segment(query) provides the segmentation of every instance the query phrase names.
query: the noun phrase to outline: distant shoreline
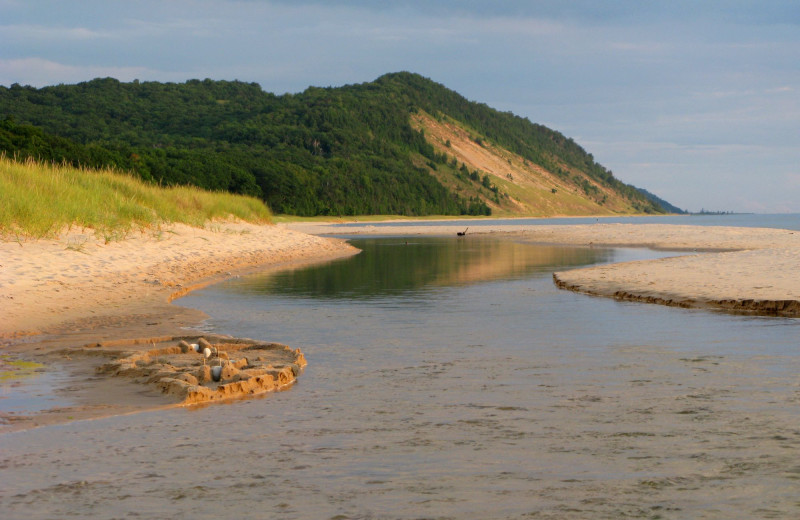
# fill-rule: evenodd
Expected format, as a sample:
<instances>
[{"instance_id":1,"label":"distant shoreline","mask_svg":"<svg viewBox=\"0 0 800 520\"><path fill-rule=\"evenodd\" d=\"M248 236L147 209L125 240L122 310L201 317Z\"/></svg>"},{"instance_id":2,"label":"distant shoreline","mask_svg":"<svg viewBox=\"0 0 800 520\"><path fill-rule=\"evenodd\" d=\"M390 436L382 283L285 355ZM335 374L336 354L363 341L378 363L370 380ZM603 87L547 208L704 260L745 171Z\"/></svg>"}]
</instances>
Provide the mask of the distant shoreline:
<instances>
[{"instance_id":1,"label":"distant shoreline","mask_svg":"<svg viewBox=\"0 0 800 520\"><path fill-rule=\"evenodd\" d=\"M474 226L521 225L556 225L609 224L614 223L687 225L729 227L759 227L800 231L800 214L771 214L738 213L725 215L690 214L648 215L644 214L630 215L535 216L481 217L435 217L389 218L385 216L320 218L293 218L279 215L276 220L287 226L306 226L316 224L340 227L339 231L370 225L377 227L457 225ZM327 231L320 231L324 234L334 235L338 233Z\"/></svg>"}]
</instances>

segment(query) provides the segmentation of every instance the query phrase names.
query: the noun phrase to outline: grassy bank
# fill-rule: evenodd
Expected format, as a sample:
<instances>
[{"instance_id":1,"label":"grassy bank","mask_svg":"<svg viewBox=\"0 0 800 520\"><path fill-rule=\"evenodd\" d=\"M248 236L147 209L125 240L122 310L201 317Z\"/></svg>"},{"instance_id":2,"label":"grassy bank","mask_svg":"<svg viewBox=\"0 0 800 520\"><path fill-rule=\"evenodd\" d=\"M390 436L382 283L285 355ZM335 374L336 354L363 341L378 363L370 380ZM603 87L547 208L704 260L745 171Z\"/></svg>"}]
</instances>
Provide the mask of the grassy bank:
<instances>
[{"instance_id":1,"label":"grassy bank","mask_svg":"<svg viewBox=\"0 0 800 520\"><path fill-rule=\"evenodd\" d=\"M163 188L142 181L129 175L108 170L98 171L78 169L71 167L37 163L31 161L20 163L3 156L0 159L0 192L2 199L0 206L0 237L17 236L41 238L56 235L66 228L76 226L94 229L108 237L114 237L136 228L149 228L168 223L182 223L199 227L211 220L235 217L249 222L268 223L272 218L270 210L258 199L219 192L209 192L185 186Z\"/></svg>"}]
</instances>

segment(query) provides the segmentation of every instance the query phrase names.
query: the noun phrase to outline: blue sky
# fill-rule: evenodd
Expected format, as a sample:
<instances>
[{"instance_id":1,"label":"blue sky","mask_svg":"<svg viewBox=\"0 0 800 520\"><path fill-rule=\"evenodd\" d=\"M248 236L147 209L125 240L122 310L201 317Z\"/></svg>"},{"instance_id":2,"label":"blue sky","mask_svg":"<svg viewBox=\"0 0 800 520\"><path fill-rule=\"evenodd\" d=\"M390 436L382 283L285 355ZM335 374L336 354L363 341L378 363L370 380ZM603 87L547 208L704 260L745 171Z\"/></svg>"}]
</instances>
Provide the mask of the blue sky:
<instances>
[{"instance_id":1,"label":"blue sky","mask_svg":"<svg viewBox=\"0 0 800 520\"><path fill-rule=\"evenodd\" d=\"M0 86L16 83L40 86L84 81L99 77L182 82L191 78L234 79L259 83L264 90L277 93L302 91L309 86L333 86L370 81L387 72L405 70L420 73L476 101L529 118L574 138L621 180L649 190L682 208L767 213L800 212L800 1L730 1L553 0L510 1L249 0L0 0Z\"/></svg>"}]
</instances>

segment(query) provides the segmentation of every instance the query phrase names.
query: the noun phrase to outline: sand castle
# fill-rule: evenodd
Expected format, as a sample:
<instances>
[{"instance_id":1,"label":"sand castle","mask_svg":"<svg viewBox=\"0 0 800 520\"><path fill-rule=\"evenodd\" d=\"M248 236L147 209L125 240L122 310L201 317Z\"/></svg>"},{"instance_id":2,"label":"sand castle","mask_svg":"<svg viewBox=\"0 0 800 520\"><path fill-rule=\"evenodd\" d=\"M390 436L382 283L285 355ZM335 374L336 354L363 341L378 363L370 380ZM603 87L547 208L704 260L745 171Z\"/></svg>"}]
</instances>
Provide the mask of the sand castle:
<instances>
[{"instance_id":1,"label":"sand castle","mask_svg":"<svg viewBox=\"0 0 800 520\"><path fill-rule=\"evenodd\" d=\"M285 345L245 339L208 335L204 337L195 336L175 337L149 342L153 348L146 350L105 352L119 357L96 368L98 373L133 378L139 382L156 386L164 393L177 397L181 404L194 404L252 396L280 389L294 383L298 374L307 363L300 349L292 349ZM92 351L88 345L83 351Z\"/></svg>"}]
</instances>

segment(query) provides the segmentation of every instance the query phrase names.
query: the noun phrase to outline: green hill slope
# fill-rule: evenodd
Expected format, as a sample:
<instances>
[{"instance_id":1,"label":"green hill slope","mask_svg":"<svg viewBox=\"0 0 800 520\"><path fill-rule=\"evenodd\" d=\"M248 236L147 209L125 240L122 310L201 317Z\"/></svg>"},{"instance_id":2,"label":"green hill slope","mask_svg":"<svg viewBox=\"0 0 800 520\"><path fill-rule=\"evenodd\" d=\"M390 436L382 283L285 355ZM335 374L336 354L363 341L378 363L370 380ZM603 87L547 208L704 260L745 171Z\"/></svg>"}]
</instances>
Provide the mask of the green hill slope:
<instances>
[{"instance_id":1,"label":"green hill slope","mask_svg":"<svg viewBox=\"0 0 800 520\"><path fill-rule=\"evenodd\" d=\"M113 79L99 79L75 85L61 85L39 89L14 85L0 88L0 114L14 117L5 121L6 139L0 138L0 146L11 152L25 148L27 154L53 160L53 146L44 145L49 138L68 162L128 169L146 180L164 184L193 184L204 188L260 196L277 213L317 215L398 214L402 215L521 214L663 213L662 206L616 178L569 138L529 121L468 100L441 85L414 73L387 74L373 82L336 88L310 88L300 94L272 95L253 83L192 80L182 84L149 82L121 83ZM432 130L433 122L446 120L470 136L472 142L494 155L526 165L528 174L509 175L454 151ZM18 134L42 132L27 141ZM568 196L581 204L561 204Z\"/></svg>"}]
</instances>

